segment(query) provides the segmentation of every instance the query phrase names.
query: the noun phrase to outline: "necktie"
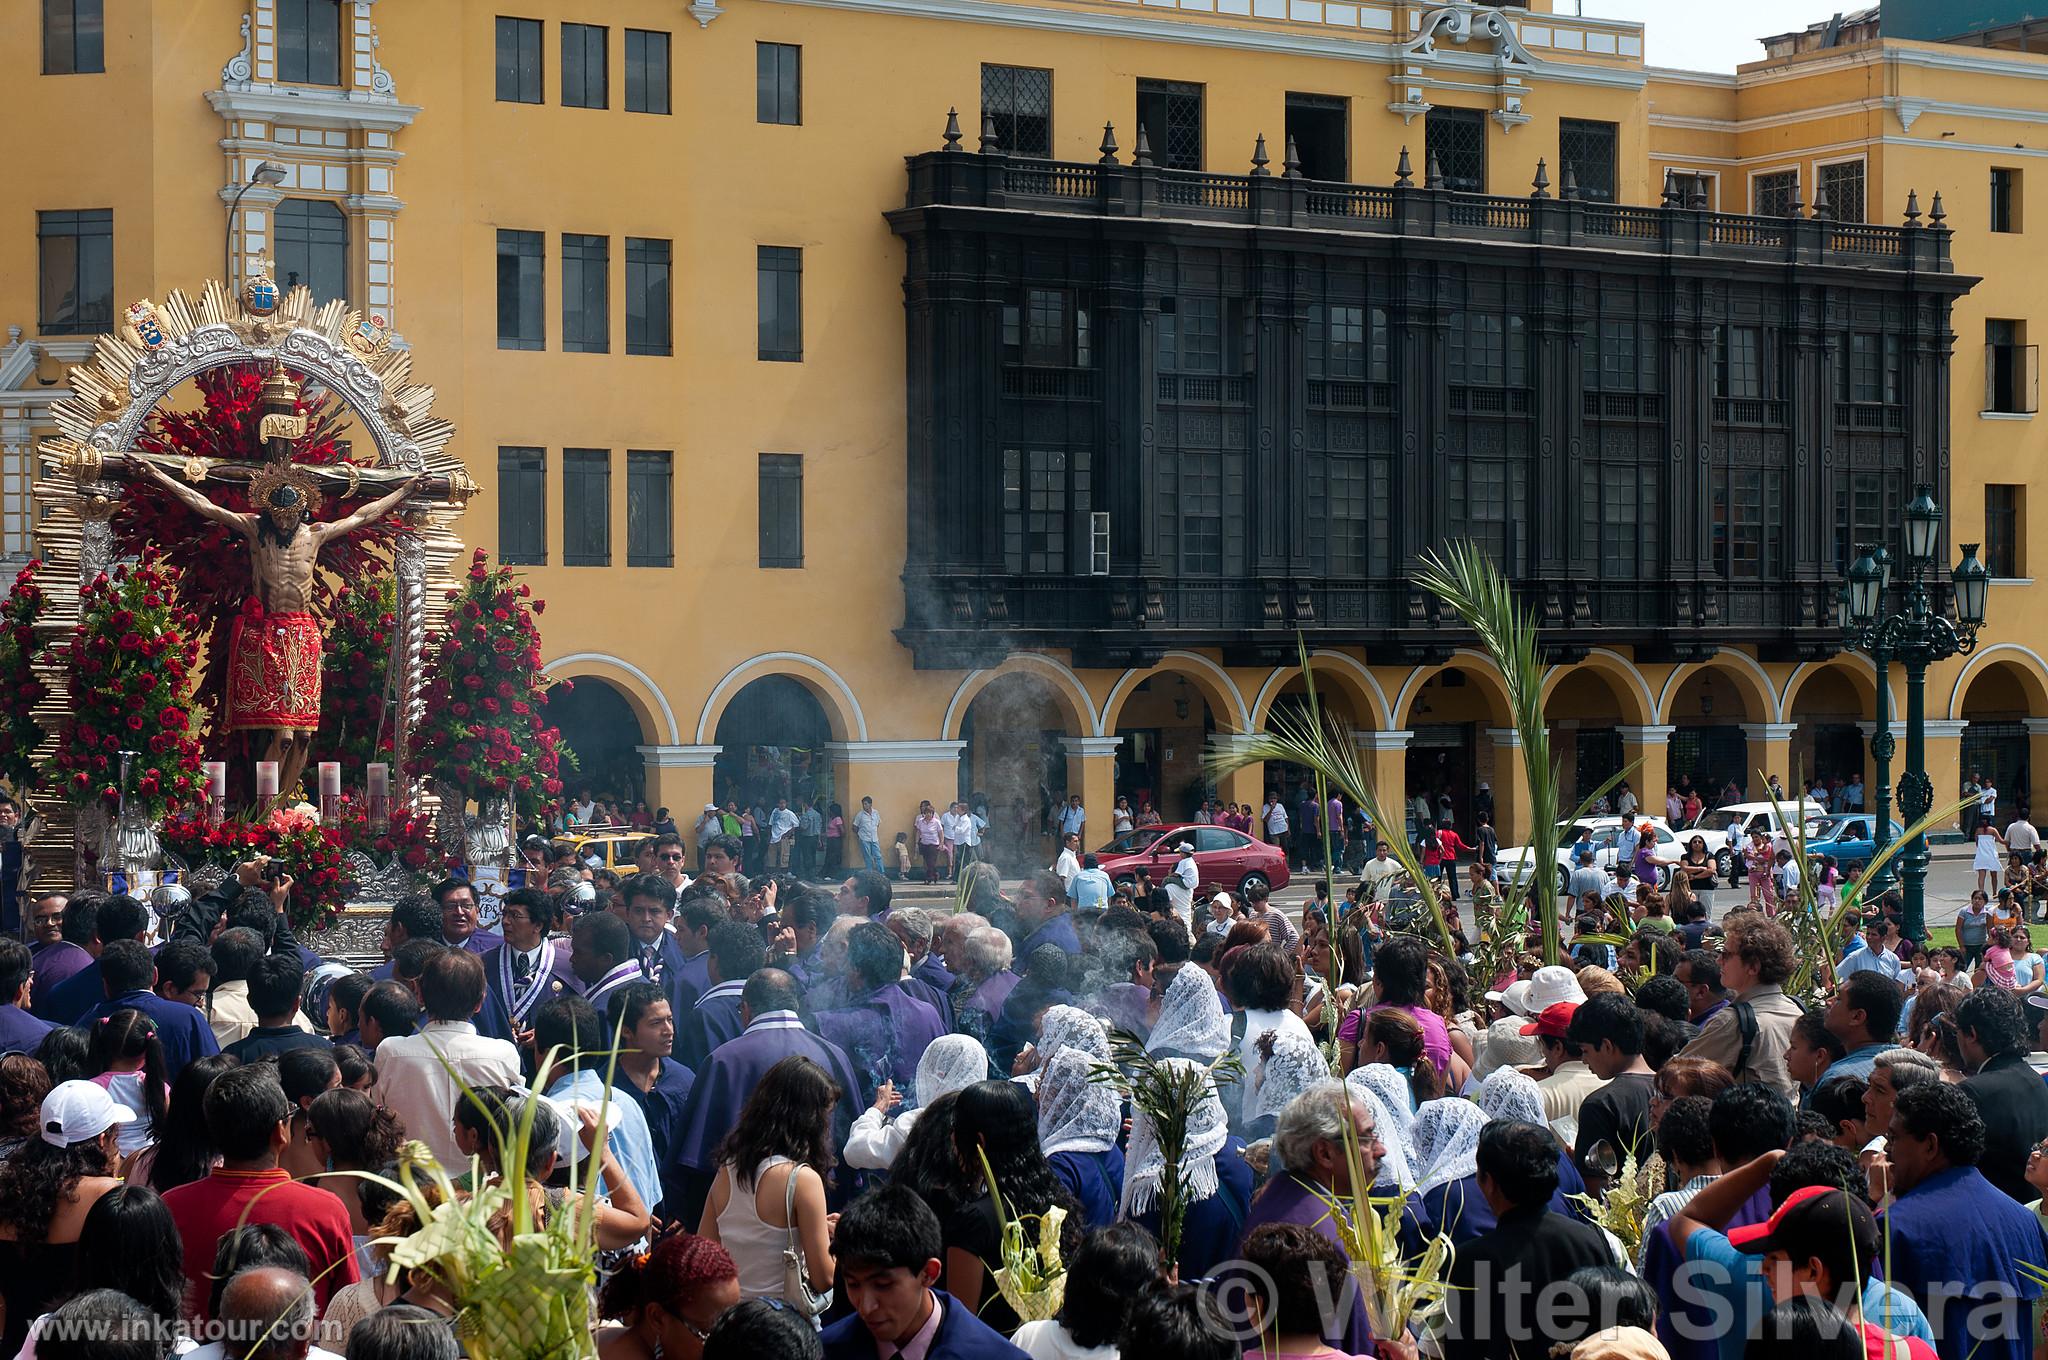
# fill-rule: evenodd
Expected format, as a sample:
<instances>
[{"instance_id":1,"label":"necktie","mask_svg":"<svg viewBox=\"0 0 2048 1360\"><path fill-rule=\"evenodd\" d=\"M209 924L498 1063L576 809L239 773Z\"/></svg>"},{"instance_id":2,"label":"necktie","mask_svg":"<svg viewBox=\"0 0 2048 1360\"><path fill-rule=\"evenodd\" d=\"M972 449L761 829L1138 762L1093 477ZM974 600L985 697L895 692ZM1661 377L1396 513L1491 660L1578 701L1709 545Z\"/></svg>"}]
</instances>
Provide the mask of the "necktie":
<instances>
[{"instance_id":1,"label":"necktie","mask_svg":"<svg viewBox=\"0 0 2048 1360\"><path fill-rule=\"evenodd\" d=\"M536 969L536 961L530 956L522 953L515 955L515 977L518 982L523 983L529 982L534 976Z\"/></svg>"},{"instance_id":2,"label":"necktie","mask_svg":"<svg viewBox=\"0 0 2048 1360\"><path fill-rule=\"evenodd\" d=\"M643 946L640 963L643 976L649 980L655 980L659 970L659 951L658 946Z\"/></svg>"}]
</instances>

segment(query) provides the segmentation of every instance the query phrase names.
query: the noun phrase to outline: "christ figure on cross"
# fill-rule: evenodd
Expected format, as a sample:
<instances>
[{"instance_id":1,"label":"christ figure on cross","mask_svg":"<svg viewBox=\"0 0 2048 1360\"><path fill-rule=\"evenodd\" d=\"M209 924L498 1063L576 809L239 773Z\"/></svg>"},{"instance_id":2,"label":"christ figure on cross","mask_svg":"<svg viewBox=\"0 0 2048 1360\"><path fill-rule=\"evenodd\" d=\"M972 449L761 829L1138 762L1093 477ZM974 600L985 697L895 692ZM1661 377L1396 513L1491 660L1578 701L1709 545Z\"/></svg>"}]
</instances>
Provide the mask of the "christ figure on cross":
<instances>
[{"instance_id":1,"label":"christ figure on cross","mask_svg":"<svg viewBox=\"0 0 2048 1360\"><path fill-rule=\"evenodd\" d=\"M225 732L268 732L268 750L261 758L279 763L280 792L289 793L302 774L320 717L322 634L311 605L319 553L326 543L374 523L396 509L423 479L410 476L385 495L336 520L322 523L310 519L318 492L308 470L289 463L268 463L248 481L252 512L232 512L167 474L147 458L127 455L125 462L198 515L233 530L248 542L253 589L250 600L232 622L223 716Z\"/></svg>"}]
</instances>

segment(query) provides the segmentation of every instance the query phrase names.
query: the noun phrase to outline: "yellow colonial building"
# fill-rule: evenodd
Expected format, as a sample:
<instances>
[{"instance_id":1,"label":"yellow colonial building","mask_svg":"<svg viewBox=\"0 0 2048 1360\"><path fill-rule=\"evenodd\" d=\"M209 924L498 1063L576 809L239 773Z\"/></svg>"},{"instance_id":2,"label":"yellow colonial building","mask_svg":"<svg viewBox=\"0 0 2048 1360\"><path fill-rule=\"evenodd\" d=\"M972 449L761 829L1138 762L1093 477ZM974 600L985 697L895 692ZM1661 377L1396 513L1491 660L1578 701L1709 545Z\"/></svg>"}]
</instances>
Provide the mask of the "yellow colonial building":
<instances>
[{"instance_id":1,"label":"yellow colonial building","mask_svg":"<svg viewBox=\"0 0 2048 1360\"><path fill-rule=\"evenodd\" d=\"M554 675L578 682L556 710L594 788L666 804L686 827L712 797L874 797L888 842L925 800L987 792L999 851L1036 863L1045 804L1078 793L1101 840L1117 795L1181 818L1206 794L1255 806L1291 772L1253 769L1208 786L1200 760L1301 695L1297 635L1378 774L1382 793L1447 793L1462 816L1484 783L1513 827L1520 779L1500 685L1465 637L1405 582L1415 554L1452 536L1482 542L1522 585L1553 638L1556 748L1584 787L1639 759L1638 789L1864 771L1878 697L1869 659L1842 651L1833 602L1858 543L1899 543L1899 511L1926 481L1949 514L1937 580L1968 542L1997 576L1983 642L1930 677L1929 770L1940 793L1982 769L2016 810L2048 731L2029 496L2048 294L2035 240L2048 221L2048 62L2001 26L1998 3L1910 6L1909 39L1860 20L1784 37L1733 76L1646 68L1641 26L1526 7L1377 0L15 0L0 9L0 74L17 110L0 244L0 549L29 552L31 452L72 363L133 299L261 268L382 316L437 392L483 494L459 528L532 576Z\"/></svg>"}]
</instances>

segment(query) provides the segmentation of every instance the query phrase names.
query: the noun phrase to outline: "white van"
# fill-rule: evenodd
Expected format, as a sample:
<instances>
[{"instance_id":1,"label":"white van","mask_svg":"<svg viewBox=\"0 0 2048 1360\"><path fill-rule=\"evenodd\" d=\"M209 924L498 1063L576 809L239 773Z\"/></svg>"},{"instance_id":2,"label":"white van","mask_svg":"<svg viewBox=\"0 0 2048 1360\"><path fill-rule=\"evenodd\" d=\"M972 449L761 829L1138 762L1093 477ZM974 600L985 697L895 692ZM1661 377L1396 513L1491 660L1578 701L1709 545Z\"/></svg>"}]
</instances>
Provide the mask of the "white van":
<instances>
[{"instance_id":1,"label":"white van","mask_svg":"<svg viewBox=\"0 0 2048 1360\"><path fill-rule=\"evenodd\" d=\"M1789 848L1790 844L1773 804L1765 802L1731 804L1704 812L1693 827L1675 833L1681 854L1694 834L1702 836L1715 860L1717 876L1732 885L1739 883L1744 875L1743 851L1751 834L1759 829L1770 833L1774 849ZM1809 799L1801 799L1796 806L1803 827L1828 813L1823 806ZM1781 804L1787 811L1794 811L1796 805L1789 798Z\"/></svg>"}]
</instances>

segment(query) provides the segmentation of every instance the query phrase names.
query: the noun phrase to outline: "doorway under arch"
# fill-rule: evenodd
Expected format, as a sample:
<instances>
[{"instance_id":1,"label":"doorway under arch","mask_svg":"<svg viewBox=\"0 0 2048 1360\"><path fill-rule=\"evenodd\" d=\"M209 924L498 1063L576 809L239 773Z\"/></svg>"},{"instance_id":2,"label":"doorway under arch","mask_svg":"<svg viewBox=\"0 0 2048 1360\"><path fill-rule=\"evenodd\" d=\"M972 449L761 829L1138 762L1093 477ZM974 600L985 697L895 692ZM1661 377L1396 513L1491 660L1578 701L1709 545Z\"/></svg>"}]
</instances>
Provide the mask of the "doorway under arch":
<instances>
[{"instance_id":1,"label":"doorway under arch","mask_svg":"<svg viewBox=\"0 0 2048 1360\"><path fill-rule=\"evenodd\" d=\"M546 714L575 758L575 771L564 779L570 792L587 793L601 800L635 802L645 798L645 762L637 748L650 740L629 700L619 688L600 677L585 675L552 690Z\"/></svg>"},{"instance_id":2,"label":"doorway under arch","mask_svg":"<svg viewBox=\"0 0 2048 1360\"><path fill-rule=\"evenodd\" d=\"M733 801L743 808L772 809L777 799L788 798L793 809L805 800L832 797L833 767L825 749L833 734L822 703L803 682L786 675L771 674L751 680L734 695L719 716L714 737L720 751L714 762L714 797L722 804Z\"/></svg>"},{"instance_id":3,"label":"doorway under arch","mask_svg":"<svg viewBox=\"0 0 2048 1360\"><path fill-rule=\"evenodd\" d=\"M930 795L935 805L950 793L978 808L985 804L989 824L982 854L1005 873L1019 873L1048 864L1056 854L1051 811L1065 801L1070 788L1066 743L1076 719L1049 679L1030 671L1016 671L996 677L975 694L960 722L961 750L956 790L933 789Z\"/></svg>"}]
</instances>

